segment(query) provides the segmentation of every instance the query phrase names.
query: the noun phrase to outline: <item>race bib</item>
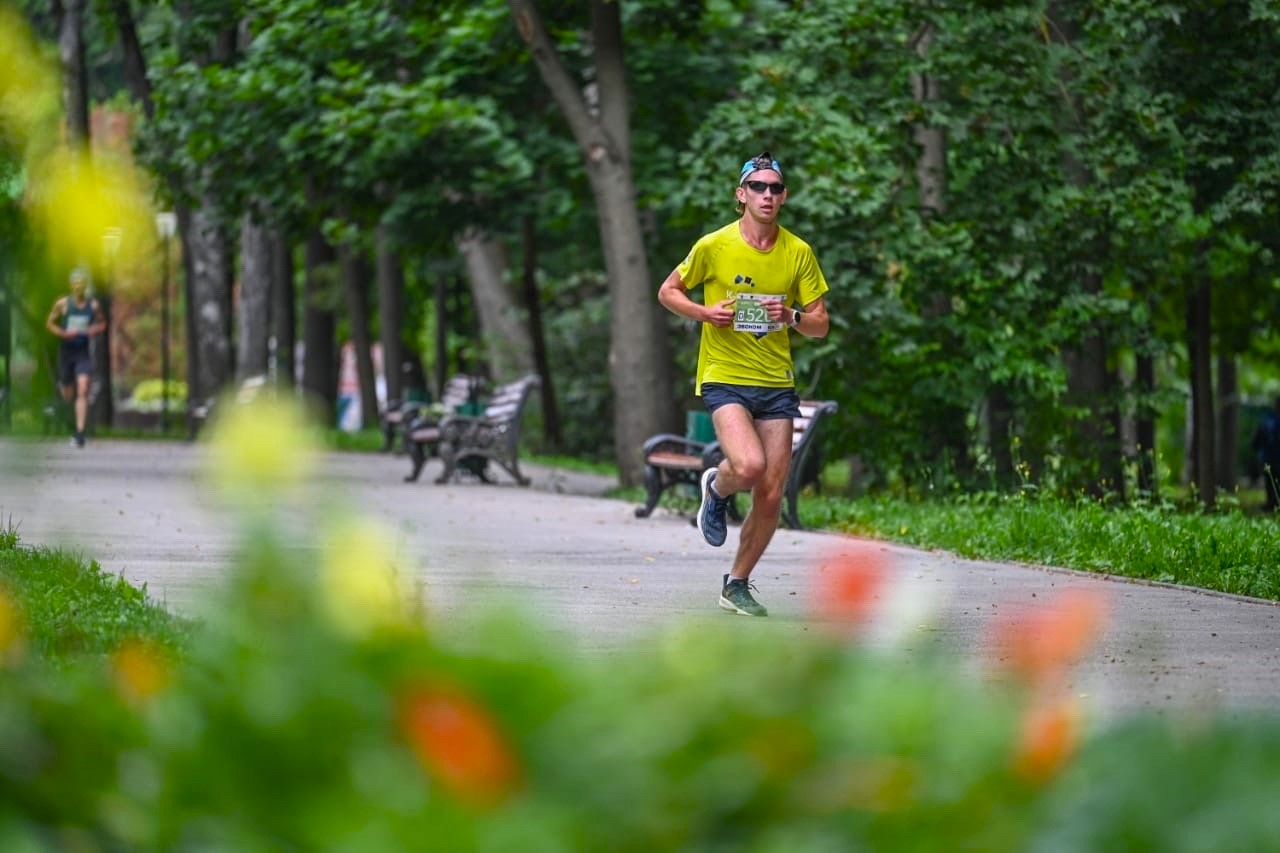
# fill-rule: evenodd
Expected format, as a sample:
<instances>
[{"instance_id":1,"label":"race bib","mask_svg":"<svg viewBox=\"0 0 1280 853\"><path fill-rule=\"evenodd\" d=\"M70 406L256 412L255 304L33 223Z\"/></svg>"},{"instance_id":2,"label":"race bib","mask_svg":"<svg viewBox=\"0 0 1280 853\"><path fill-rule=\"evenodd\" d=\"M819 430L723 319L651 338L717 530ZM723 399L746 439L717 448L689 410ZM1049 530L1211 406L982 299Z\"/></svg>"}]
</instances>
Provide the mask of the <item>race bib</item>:
<instances>
[{"instance_id":1,"label":"race bib","mask_svg":"<svg viewBox=\"0 0 1280 853\"><path fill-rule=\"evenodd\" d=\"M762 334L783 329L782 322L769 322L765 301L781 301L783 296L775 294L740 293L735 297L734 331Z\"/></svg>"}]
</instances>

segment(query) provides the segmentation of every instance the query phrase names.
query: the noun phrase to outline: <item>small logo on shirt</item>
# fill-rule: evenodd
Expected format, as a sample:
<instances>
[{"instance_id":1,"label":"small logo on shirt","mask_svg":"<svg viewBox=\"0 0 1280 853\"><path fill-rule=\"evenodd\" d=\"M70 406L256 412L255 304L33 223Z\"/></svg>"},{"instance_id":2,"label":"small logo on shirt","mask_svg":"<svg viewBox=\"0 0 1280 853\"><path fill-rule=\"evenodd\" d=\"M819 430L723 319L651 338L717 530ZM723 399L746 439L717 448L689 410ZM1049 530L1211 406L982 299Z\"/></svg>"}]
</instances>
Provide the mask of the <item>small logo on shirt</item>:
<instances>
[{"instance_id":1,"label":"small logo on shirt","mask_svg":"<svg viewBox=\"0 0 1280 853\"><path fill-rule=\"evenodd\" d=\"M755 288L755 283L750 276L736 275L734 279L734 284L747 284Z\"/></svg>"}]
</instances>

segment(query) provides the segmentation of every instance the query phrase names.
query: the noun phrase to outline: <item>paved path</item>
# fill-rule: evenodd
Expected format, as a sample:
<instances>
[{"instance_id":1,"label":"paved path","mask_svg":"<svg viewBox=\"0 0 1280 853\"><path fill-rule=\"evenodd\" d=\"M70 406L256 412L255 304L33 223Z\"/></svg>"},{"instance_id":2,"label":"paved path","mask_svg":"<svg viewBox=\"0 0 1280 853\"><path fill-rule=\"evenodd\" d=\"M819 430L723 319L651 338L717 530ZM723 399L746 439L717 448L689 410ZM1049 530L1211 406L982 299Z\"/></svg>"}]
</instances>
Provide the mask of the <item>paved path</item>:
<instances>
[{"instance_id":1,"label":"paved path","mask_svg":"<svg viewBox=\"0 0 1280 853\"><path fill-rule=\"evenodd\" d=\"M310 494L314 502L372 514L390 523L403 564L413 569L435 618L467 619L480 599L515 596L535 607L550 632L593 654L612 654L661 627L688 620L731 631L766 631L787 635L816 629L809 607L817 565L845 538L816 532L780 531L754 577L772 616L764 621L723 615L714 604L737 534L732 528L727 548L707 547L685 518L661 510L651 519L635 519L632 504L601 497L610 483L598 477L530 466L534 486L435 485L438 463L430 462L421 483L402 483L408 464L401 456L327 454ZM939 643L979 668L985 632L995 612L1052 601L1056 592L1081 587L1105 592L1112 604L1109 625L1079 668L1072 686L1103 717L1145 708L1165 712L1280 709L1280 608L1265 602L1131 583L1072 572L968 560L895 546L878 546L892 563L893 599L915 605L876 622L866 642L915 648ZM202 593L218 583L236 552L235 517L217 504L203 480L204 448L176 443L100 441L81 452L53 442L28 443L0 438L0 523L15 523L25 544L73 546L180 612L199 613ZM287 520L301 549L323 516L321 509L294 508Z\"/></svg>"}]
</instances>

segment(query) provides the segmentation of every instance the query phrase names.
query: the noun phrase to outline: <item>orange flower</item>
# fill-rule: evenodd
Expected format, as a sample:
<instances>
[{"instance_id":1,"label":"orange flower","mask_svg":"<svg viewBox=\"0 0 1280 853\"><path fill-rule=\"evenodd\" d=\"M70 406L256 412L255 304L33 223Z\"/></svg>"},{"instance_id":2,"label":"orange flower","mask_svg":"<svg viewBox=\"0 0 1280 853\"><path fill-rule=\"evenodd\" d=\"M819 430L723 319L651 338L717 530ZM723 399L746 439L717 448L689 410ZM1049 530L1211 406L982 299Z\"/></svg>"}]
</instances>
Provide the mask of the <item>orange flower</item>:
<instances>
[{"instance_id":1,"label":"orange flower","mask_svg":"<svg viewBox=\"0 0 1280 853\"><path fill-rule=\"evenodd\" d=\"M1105 618L1105 601L1099 593L1081 589L1070 589L1061 593L1057 600L1037 609L1021 608L1003 615L993 627L994 649L1005 667L1033 683L1041 683L1059 675L1082 656L1098 633Z\"/></svg>"},{"instance_id":2,"label":"orange flower","mask_svg":"<svg viewBox=\"0 0 1280 853\"><path fill-rule=\"evenodd\" d=\"M492 716L484 707L454 688L436 685L417 689L403 699L400 714L400 727L421 763L453 793L461 799L475 805L488 806L496 805L514 790L518 781L518 770L514 755Z\"/></svg>"},{"instance_id":3,"label":"orange flower","mask_svg":"<svg viewBox=\"0 0 1280 853\"><path fill-rule=\"evenodd\" d=\"M4 589L0 586L0 663L11 662L21 659L24 649L24 641L21 614Z\"/></svg>"},{"instance_id":4,"label":"orange flower","mask_svg":"<svg viewBox=\"0 0 1280 853\"><path fill-rule=\"evenodd\" d=\"M849 541L827 559L821 567L816 586L815 612L819 618L849 627L857 627L863 622L878 599L888 573L888 558L877 544Z\"/></svg>"},{"instance_id":5,"label":"orange flower","mask_svg":"<svg viewBox=\"0 0 1280 853\"><path fill-rule=\"evenodd\" d=\"M170 668L161 651L152 644L139 639L124 642L111 656L112 669L118 691L131 703L144 704L168 686L171 681Z\"/></svg>"},{"instance_id":6,"label":"orange flower","mask_svg":"<svg viewBox=\"0 0 1280 853\"><path fill-rule=\"evenodd\" d=\"M1078 740L1080 723L1078 710L1075 704L1067 699L1053 704L1039 704L1031 707L1024 718L1018 742L1015 749L1012 765L1015 773L1028 781L1039 784L1045 782L1063 766L1073 753Z\"/></svg>"}]
</instances>

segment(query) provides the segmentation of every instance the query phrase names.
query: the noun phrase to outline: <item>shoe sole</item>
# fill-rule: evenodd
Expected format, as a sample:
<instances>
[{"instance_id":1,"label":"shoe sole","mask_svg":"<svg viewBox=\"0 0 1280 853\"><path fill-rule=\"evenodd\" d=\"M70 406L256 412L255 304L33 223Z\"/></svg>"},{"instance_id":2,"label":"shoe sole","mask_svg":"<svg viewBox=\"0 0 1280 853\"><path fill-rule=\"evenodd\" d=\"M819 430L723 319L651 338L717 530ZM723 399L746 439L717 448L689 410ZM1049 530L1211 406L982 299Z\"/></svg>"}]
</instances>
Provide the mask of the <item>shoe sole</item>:
<instances>
[{"instance_id":1,"label":"shoe sole","mask_svg":"<svg viewBox=\"0 0 1280 853\"><path fill-rule=\"evenodd\" d=\"M700 534L706 542L714 547L719 547L723 545L725 541L717 542L713 542L708 538L703 526L703 520L704 510L709 499L709 480L715 475L716 468L709 468L704 471L700 481L702 498L696 518L697 528Z\"/></svg>"},{"instance_id":2,"label":"shoe sole","mask_svg":"<svg viewBox=\"0 0 1280 853\"><path fill-rule=\"evenodd\" d=\"M767 616L767 611L760 613L751 613L738 607L722 595L719 597L719 606L723 609L737 615L761 617Z\"/></svg>"}]
</instances>

